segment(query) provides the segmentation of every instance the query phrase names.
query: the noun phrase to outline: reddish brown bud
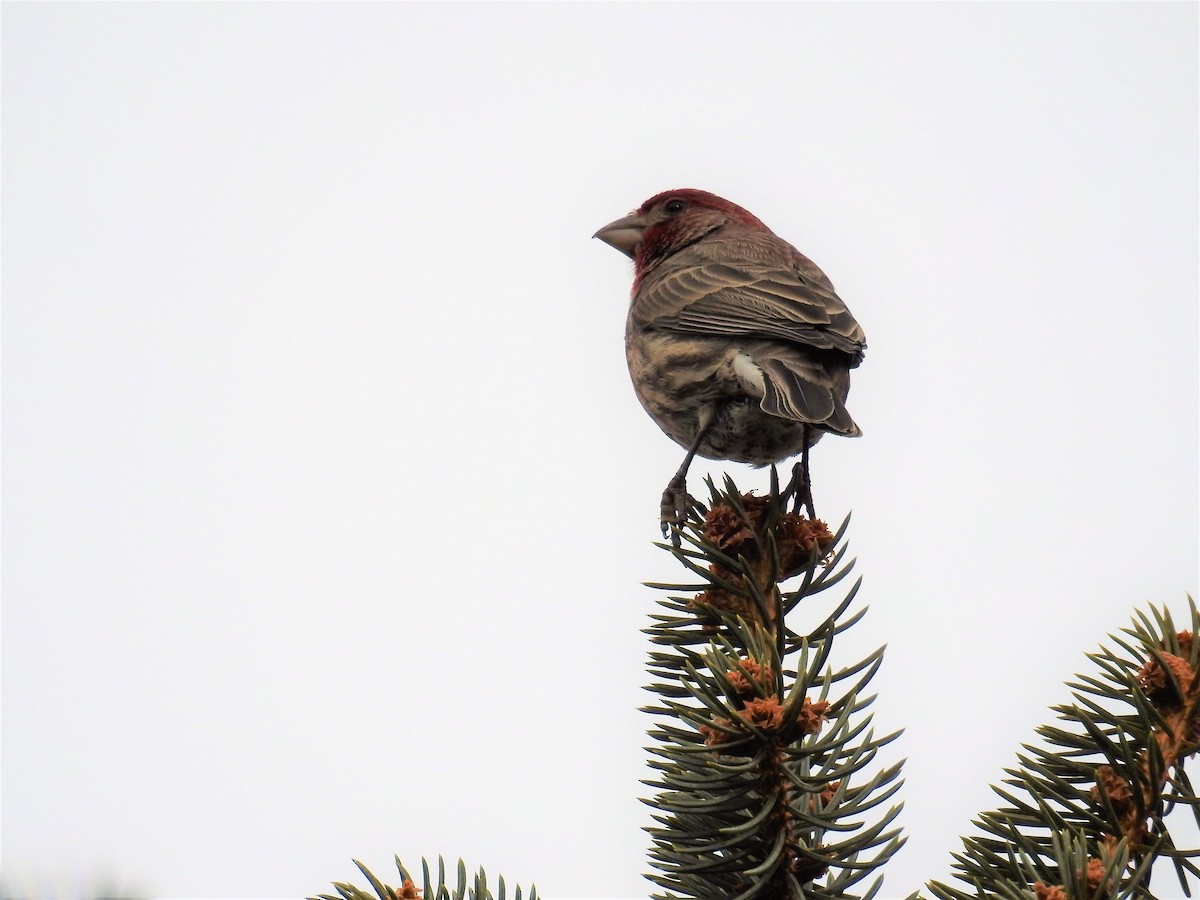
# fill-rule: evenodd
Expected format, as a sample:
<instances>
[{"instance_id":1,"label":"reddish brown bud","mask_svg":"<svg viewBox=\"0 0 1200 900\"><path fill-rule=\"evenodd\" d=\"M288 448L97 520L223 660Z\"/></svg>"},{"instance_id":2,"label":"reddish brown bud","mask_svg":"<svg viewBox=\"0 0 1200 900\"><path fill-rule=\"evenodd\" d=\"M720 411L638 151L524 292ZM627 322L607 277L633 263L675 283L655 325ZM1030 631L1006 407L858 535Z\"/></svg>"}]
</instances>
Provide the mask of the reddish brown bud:
<instances>
[{"instance_id":1,"label":"reddish brown bud","mask_svg":"<svg viewBox=\"0 0 1200 900\"><path fill-rule=\"evenodd\" d=\"M787 870L795 876L800 882L809 882L821 877L827 873L829 867L827 863L813 859L797 852L792 847L785 851L788 858L787 863ZM826 845L822 844L815 848L817 852L832 858L833 854L826 849ZM791 896L790 892L784 896Z\"/></svg>"},{"instance_id":2,"label":"reddish brown bud","mask_svg":"<svg viewBox=\"0 0 1200 900\"><path fill-rule=\"evenodd\" d=\"M812 702L806 697L797 720L797 725L803 733L811 735L816 734L824 723L830 704L825 701Z\"/></svg>"},{"instance_id":3,"label":"reddish brown bud","mask_svg":"<svg viewBox=\"0 0 1200 900\"><path fill-rule=\"evenodd\" d=\"M757 545L756 535L749 522L731 507L723 503L712 507L705 516L703 531L705 538L719 549L735 557L740 553L748 554L756 551Z\"/></svg>"},{"instance_id":4,"label":"reddish brown bud","mask_svg":"<svg viewBox=\"0 0 1200 900\"><path fill-rule=\"evenodd\" d=\"M740 660L742 669L732 669L725 673L727 679L738 695L747 698L754 696L756 692L754 686L742 671L748 672L755 683L765 688L771 685L774 677L772 668L751 658L744 658Z\"/></svg>"},{"instance_id":5,"label":"reddish brown bud","mask_svg":"<svg viewBox=\"0 0 1200 900\"><path fill-rule=\"evenodd\" d=\"M1139 672L1138 677L1140 686L1160 710L1177 708L1185 699L1179 694L1157 659L1150 659ZM1195 676L1195 672L1187 661L1170 653L1162 652L1160 656L1181 690L1186 691L1190 686Z\"/></svg>"},{"instance_id":6,"label":"reddish brown bud","mask_svg":"<svg viewBox=\"0 0 1200 900\"><path fill-rule=\"evenodd\" d=\"M840 788L841 782L837 781L825 786L822 790L819 795L822 804L826 805L831 802L836 792Z\"/></svg>"},{"instance_id":7,"label":"reddish brown bud","mask_svg":"<svg viewBox=\"0 0 1200 900\"><path fill-rule=\"evenodd\" d=\"M1104 894L1108 894L1109 892L1106 887L1106 867L1103 861L1099 858L1091 857L1088 861L1086 869L1083 875L1089 893L1093 894L1098 890L1105 886Z\"/></svg>"},{"instance_id":8,"label":"reddish brown bud","mask_svg":"<svg viewBox=\"0 0 1200 900\"><path fill-rule=\"evenodd\" d=\"M822 520L811 520L793 513L788 513L780 517L776 530L776 541L781 569L781 577L787 577L807 568L813 551L816 548L820 556L824 556L833 544L834 536Z\"/></svg>"},{"instance_id":9,"label":"reddish brown bud","mask_svg":"<svg viewBox=\"0 0 1200 900\"><path fill-rule=\"evenodd\" d=\"M1068 900L1067 895L1063 888L1058 886L1048 886L1039 881L1033 884L1034 897L1038 900Z\"/></svg>"},{"instance_id":10,"label":"reddish brown bud","mask_svg":"<svg viewBox=\"0 0 1200 900\"><path fill-rule=\"evenodd\" d=\"M747 723L761 730L772 731L777 729L782 721L783 709L776 696L749 700L739 714Z\"/></svg>"},{"instance_id":11,"label":"reddish brown bud","mask_svg":"<svg viewBox=\"0 0 1200 900\"><path fill-rule=\"evenodd\" d=\"M815 812L820 808L828 805L832 800L840 786L842 782L838 781L827 784L817 793L810 796L808 805L810 811Z\"/></svg>"},{"instance_id":12,"label":"reddish brown bud","mask_svg":"<svg viewBox=\"0 0 1200 900\"><path fill-rule=\"evenodd\" d=\"M710 747L719 745L728 742L734 738L728 731L724 730L733 726L733 722L724 718L716 718L712 726L706 725L700 726L698 730L705 736L705 744Z\"/></svg>"},{"instance_id":13,"label":"reddish brown bud","mask_svg":"<svg viewBox=\"0 0 1200 900\"><path fill-rule=\"evenodd\" d=\"M755 527L759 526L770 504L770 497L761 497L750 492L741 495L742 506L745 511L751 525Z\"/></svg>"},{"instance_id":14,"label":"reddish brown bud","mask_svg":"<svg viewBox=\"0 0 1200 900\"><path fill-rule=\"evenodd\" d=\"M1190 656L1194 638L1194 633L1186 631L1180 631L1177 635L1177 639L1181 654L1185 656Z\"/></svg>"},{"instance_id":15,"label":"reddish brown bud","mask_svg":"<svg viewBox=\"0 0 1200 900\"><path fill-rule=\"evenodd\" d=\"M403 884L399 889L393 889L397 900L420 900L421 896L421 890L417 888L414 882L406 878Z\"/></svg>"},{"instance_id":16,"label":"reddish brown bud","mask_svg":"<svg viewBox=\"0 0 1200 900\"><path fill-rule=\"evenodd\" d=\"M1109 765L1101 765L1096 768L1096 776L1097 786L1091 789L1091 796L1098 805L1102 801L1100 784L1101 785L1118 817L1124 818L1134 809L1133 792L1129 782L1121 777Z\"/></svg>"},{"instance_id":17,"label":"reddish brown bud","mask_svg":"<svg viewBox=\"0 0 1200 900\"><path fill-rule=\"evenodd\" d=\"M748 679L737 668L726 672L726 678L729 682L732 689L737 696L748 697L754 693L753 687Z\"/></svg>"},{"instance_id":18,"label":"reddish brown bud","mask_svg":"<svg viewBox=\"0 0 1200 900\"><path fill-rule=\"evenodd\" d=\"M694 597L690 604L702 612L705 607L710 607L747 618L753 617L756 612L752 601L745 597L720 587L713 586ZM743 579L730 573L714 563L708 568L716 577L727 583L738 585L743 584ZM718 624L714 620L713 625Z\"/></svg>"}]
</instances>

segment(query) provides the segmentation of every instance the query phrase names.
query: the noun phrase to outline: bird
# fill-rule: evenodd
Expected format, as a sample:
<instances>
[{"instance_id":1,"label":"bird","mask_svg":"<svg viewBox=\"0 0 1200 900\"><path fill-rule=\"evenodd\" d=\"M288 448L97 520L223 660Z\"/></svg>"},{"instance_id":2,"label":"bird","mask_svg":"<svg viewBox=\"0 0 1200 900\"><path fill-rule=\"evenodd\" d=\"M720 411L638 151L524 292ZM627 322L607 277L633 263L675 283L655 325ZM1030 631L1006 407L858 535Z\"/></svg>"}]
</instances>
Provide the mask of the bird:
<instances>
[{"instance_id":1,"label":"bird","mask_svg":"<svg viewBox=\"0 0 1200 900\"><path fill-rule=\"evenodd\" d=\"M628 215L602 226L593 236L633 259L634 273L625 332L626 357L633 386L640 403L665 434L687 451L683 463L668 483L660 501L660 523L665 538L671 524L681 525L691 502L686 489L686 474L695 456L766 466L801 455L793 474L797 509L802 502L810 519L815 519L807 452L827 432L853 438L863 433L846 408L851 371L863 361L866 336L823 270L745 209L708 191L686 188L657 193Z\"/></svg>"}]
</instances>

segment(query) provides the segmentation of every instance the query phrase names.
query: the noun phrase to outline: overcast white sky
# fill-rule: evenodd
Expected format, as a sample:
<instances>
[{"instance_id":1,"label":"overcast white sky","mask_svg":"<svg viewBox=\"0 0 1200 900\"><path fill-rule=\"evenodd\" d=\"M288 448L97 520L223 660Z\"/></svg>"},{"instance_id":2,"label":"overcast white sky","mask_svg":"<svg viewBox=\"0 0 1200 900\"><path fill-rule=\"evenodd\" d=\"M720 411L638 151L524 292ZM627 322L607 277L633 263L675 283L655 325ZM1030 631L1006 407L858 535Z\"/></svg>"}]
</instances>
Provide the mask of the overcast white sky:
<instances>
[{"instance_id":1,"label":"overcast white sky","mask_svg":"<svg viewBox=\"0 0 1200 900\"><path fill-rule=\"evenodd\" d=\"M869 336L848 403L865 437L823 441L813 458L819 512L836 523L849 511L869 615L838 652L843 663L886 641L877 710L881 730L905 726L907 847L888 869L887 897L945 876L971 816L995 804L989 790L1102 638L1151 601L1182 612L1197 582L1197 4L67 5L3 5L3 868L11 883L69 894L100 872L150 894L180 897L298 897L356 877L351 856L388 875L392 856L448 855L558 898L645 896L643 659L653 595L639 583L679 576L655 540L658 495L682 456L636 404L622 358L630 263L589 235L661 189L703 187L745 206L825 268ZM743 488L765 488L766 473L729 465Z\"/></svg>"}]
</instances>

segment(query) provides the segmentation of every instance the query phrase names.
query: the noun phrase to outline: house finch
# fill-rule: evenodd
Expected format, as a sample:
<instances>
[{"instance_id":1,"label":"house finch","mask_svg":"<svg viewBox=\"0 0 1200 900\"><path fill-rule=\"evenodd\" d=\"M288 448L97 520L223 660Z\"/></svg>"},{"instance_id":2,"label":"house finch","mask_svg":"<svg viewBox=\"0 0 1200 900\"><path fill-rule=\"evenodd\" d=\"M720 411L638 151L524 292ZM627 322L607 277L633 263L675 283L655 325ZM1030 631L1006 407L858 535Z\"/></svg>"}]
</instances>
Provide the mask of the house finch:
<instances>
[{"instance_id":1,"label":"house finch","mask_svg":"<svg viewBox=\"0 0 1200 900\"><path fill-rule=\"evenodd\" d=\"M626 330L626 354L634 389L644 408L666 434L687 450L687 456L663 493L660 511L664 535L670 522L680 522L689 506L685 476L694 455L764 466L801 454L799 493L811 519L814 515L807 463L808 450L826 431L853 437L862 433L844 405L849 389L849 371L862 361L866 337L822 270L746 210L711 193L682 188L652 196L638 210L601 228L594 236L634 259L634 278Z\"/></svg>"}]
</instances>

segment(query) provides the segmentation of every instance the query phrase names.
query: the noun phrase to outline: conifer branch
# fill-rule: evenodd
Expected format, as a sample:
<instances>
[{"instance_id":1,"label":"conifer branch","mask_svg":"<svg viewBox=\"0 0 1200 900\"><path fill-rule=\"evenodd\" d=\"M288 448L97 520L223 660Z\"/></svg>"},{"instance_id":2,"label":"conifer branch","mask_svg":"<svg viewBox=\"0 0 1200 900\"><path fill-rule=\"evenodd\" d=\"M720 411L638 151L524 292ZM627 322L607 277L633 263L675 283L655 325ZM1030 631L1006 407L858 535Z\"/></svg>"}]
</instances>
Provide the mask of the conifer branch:
<instances>
[{"instance_id":1,"label":"conifer branch","mask_svg":"<svg viewBox=\"0 0 1200 900\"><path fill-rule=\"evenodd\" d=\"M1200 748L1200 640L1196 640L1200 615L1189 596L1189 625L1179 632L1166 609L1137 614L1133 626L1110 638L1117 649L1104 648L1087 656L1099 670L1069 683L1075 702L1053 708L1063 725L1038 728L1045 745L1028 745L997 794L1009 805L982 815L976 824L984 834L964 839L965 852L956 856L956 877L973 888L964 890L934 882L928 887L939 900L996 896L1043 900L1099 900L1131 897L1152 899L1151 866L1158 857L1170 858L1185 896L1200 873L1194 861L1200 848L1179 849L1166 820L1175 806L1189 807L1200 825L1200 801L1184 771L1185 760Z\"/></svg>"},{"instance_id":2,"label":"conifer branch","mask_svg":"<svg viewBox=\"0 0 1200 900\"><path fill-rule=\"evenodd\" d=\"M711 503L706 507L694 502L685 522L662 547L701 580L693 583L651 585L668 592L648 632L658 649L651 652L649 666L658 703L646 709L658 717L651 765L659 775L646 783L657 789L651 858L658 871L649 877L669 892L657 897L853 898L874 896L881 883L876 877L862 894L852 892L904 843L894 823L900 805L883 808L899 788L899 764L870 771L879 749L897 735L874 736L865 689L881 663L882 649L851 665L835 669L830 663L834 637L859 620L863 612L849 613L858 582L831 613L815 617L801 604L842 581L853 567L841 544L846 525L834 536L824 524L787 511L793 488L781 492L773 469L771 491L765 498L739 492L728 476L719 492L710 480ZM786 617L809 613L809 629L793 629ZM799 586L784 591L783 582L799 577Z\"/></svg>"},{"instance_id":3,"label":"conifer branch","mask_svg":"<svg viewBox=\"0 0 1200 900\"><path fill-rule=\"evenodd\" d=\"M394 860L401 878L400 888L386 885L358 860L353 861L374 890L373 894L347 883L334 882L335 894L321 894L308 900L522 900L523 894L519 886L509 895L502 875L498 880L497 891L494 895L488 885L486 872L481 867L469 882L464 862L460 859L456 868L456 880L453 885L447 881L444 860L439 856L435 879L427 861L422 859L421 888L397 856ZM531 888L525 900L538 900L537 888Z\"/></svg>"}]
</instances>

